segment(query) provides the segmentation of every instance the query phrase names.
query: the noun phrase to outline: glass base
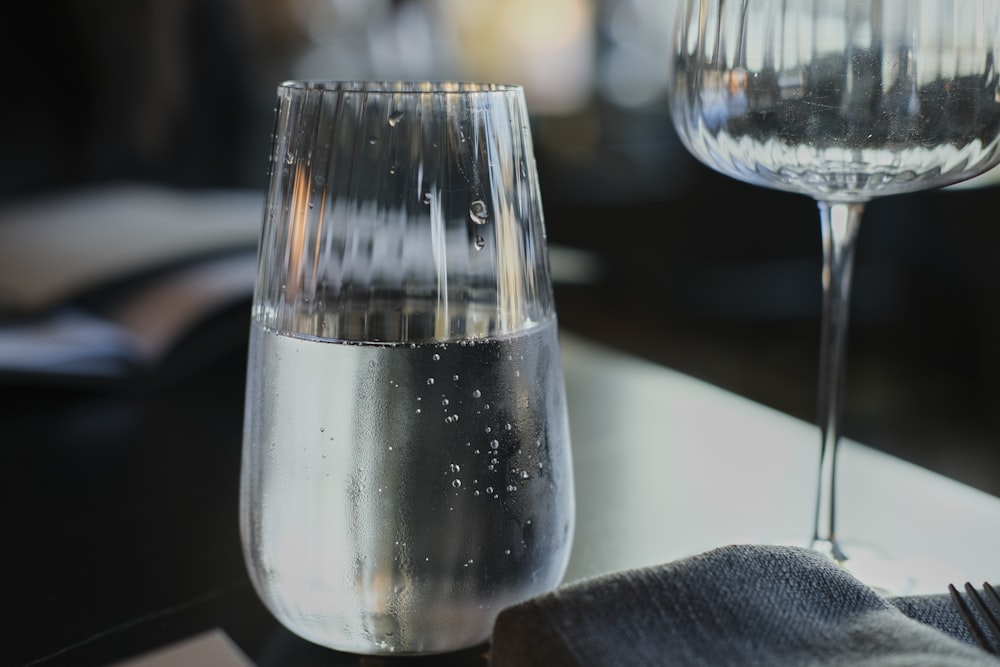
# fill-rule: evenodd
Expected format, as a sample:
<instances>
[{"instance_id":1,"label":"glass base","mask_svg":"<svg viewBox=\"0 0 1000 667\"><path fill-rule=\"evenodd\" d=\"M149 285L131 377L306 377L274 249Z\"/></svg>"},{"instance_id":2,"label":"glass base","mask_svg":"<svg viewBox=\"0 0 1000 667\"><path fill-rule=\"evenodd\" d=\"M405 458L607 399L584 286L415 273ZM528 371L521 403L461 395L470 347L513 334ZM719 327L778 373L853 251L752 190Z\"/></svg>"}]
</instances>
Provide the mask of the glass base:
<instances>
[{"instance_id":1,"label":"glass base","mask_svg":"<svg viewBox=\"0 0 1000 667\"><path fill-rule=\"evenodd\" d=\"M848 541L838 543L839 555L835 555L834 545L828 540L816 540L791 539L771 541L773 544L811 548L829 557L849 573L884 597L945 593L949 582L964 581L967 577L953 567L932 558L921 557L901 558L885 549L866 543Z\"/></svg>"}]
</instances>

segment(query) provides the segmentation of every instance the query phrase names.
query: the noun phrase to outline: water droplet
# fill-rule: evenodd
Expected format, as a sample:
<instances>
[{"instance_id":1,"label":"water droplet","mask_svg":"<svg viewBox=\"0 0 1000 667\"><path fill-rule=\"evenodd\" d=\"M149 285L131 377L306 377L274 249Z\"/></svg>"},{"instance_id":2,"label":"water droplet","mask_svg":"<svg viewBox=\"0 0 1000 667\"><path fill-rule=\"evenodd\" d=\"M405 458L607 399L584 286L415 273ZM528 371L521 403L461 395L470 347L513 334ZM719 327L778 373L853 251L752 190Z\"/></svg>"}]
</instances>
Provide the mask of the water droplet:
<instances>
[{"instance_id":1,"label":"water droplet","mask_svg":"<svg viewBox=\"0 0 1000 667\"><path fill-rule=\"evenodd\" d=\"M480 390L477 389L472 392L472 396L475 398L480 398L482 394Z\"/></svg>"},{"instance_id":2,"label":"water droplet","mask_svg":"<svg viewBox=\"0 0 1000 667\"><path fill-rule=\"evenodd\" d=\"M490 446L493 450L497 450L499 448L499 444L498 440L495 439L490 441Z\"/></svg>"},{"instance_id":3,"label":"water droplet","mask_svg":"<svg viewBox=\"0 0 1000 667\"><path fill-rule=\"evenodd\" d=\"M485 203L481 200L476 200L470 204L469 213L470 221L478 225L486 224L488 217L488 211Z\"/></svg>"},{"instance_id":4,"label":"water droplet","mask_svg":"<svg viewBox=\"0 0 1000 667\"><path fill-rule=\"evenodd\" d=\"M426 383L428 385L433 385L435 381L434 378L427 378Z\"/></svg>"},{"instance_id":5,"label":"water droplet","mask_svg":"<svg viewBox=\"0 0 1000 667\"><path fill-rule=\"evenodd\" d=\"M436 353L432 355L432 360L437 361L439 361L441 357L440 356L440 355Z\"/></svg>"},{"instance_id":6,"label":"water droplet","mask_svg":"<svg viewBox=\"0 0 1000 667\"><path fill-rule=\"evenodd\" d=\"M325 427L320 427L319 430L321 433L324 432L325 432Z\"/></svg>"},{"instance_id":7,"label":"water droplet","mask_svg":"<svg viewBox=\"0 0 1000 667\"><path fill-rule=\"evenodd\" d=\"M461 487L461 480L457 479L456 479L452 481L452 487L457 489Z\"/></svg>"},{"instance_id":8,"label":"water droplet","mask_svg":"<svg viewBox=\"0 0 1000 667\"><path fill-rule=\"evenodd\" d=\"M388 124L392 127L397 126L404 116L404 113L401 111L393 111L388 118Z\"/></svg>"},{"instance_id":9,"label":"water droplet","mask_svg":"<svg viewBox=\"0 0 1000 667\"><path fill-rule=\"evenodd\" d=\"M485 238L481 235L477 235L474 242L474 246L477 251L482 250L485 246Z\"/></svg>"}]
</instances>

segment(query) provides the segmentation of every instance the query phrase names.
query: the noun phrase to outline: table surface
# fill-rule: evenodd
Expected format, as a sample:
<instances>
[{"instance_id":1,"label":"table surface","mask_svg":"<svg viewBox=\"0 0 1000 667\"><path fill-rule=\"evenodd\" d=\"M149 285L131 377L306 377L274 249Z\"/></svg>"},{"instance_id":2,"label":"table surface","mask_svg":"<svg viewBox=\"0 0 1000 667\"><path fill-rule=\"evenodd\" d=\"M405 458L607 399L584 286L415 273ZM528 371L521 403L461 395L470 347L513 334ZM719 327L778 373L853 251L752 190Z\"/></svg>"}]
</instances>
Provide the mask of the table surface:
<instances>
[{"instance_id":1,"label":"table surface","mask_svg":"<svg viewBox=\"0 0 1000 667\"><path fill-rule=\"evenodd\" d=\"M17 611L5 625L0 660L2 665L107 665L219 628L257 665L384 664L392 660L362 659L313 646L279 626L254 595L243 567L236 516L245 357L236 353L189 378L163 386L98 391L82 388L6 384L1 387L6 538L0 561L12 576L4 606ZM743 542L804 541L811 528L819 437L815 427L681 374L564 333L562 343L572 431L578 519L567 582L625 568L658 564L725 544ZM994 554L1000 553L1000 499L854 443L845 442L841 455L839 521L845 541L880 545L893 557L892 574L911 573L916 592L942 592L950 581L996 579ZM479 648L425 664L486 664L486 648Z\"/></svg>"}]
</instances>

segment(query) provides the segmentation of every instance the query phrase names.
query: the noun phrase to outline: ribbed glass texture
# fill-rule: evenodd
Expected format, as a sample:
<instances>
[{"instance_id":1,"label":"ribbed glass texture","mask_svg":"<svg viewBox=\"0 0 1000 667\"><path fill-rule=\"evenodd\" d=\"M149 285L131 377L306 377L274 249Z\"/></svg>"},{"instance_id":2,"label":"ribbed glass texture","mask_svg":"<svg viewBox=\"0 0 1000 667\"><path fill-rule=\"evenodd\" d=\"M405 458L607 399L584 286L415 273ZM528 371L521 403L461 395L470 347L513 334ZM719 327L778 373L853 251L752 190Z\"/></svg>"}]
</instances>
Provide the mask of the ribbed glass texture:
<instances>
[{"instance_id":1,"label":"ribbed glass texture","mask_svg":"<svg viewBox=\"0 0 1000 667\"><path fill-rule=\"evenodd\" d=\"M484 337L517 332L553 317L553 302L534 157L522 91L515 86L450 83L372 83L292 82L279 87L277 118L254 311L256 321L271 330L330 339L375 342L422 342Z\"/></svg>"},{"instance_id":2,"label":"ribbed glass texture","mask_svg":"<svg viewBox=\"0 0 1000 667\"><path fill-rule=\"evenodd\" d=\"M523 94L519 87L475 84L301 82L279 87L274 145L250 335L240 492L240 527L246 565L256 592L275 617L292 631L320 645L361 654L420 654L456 651L486 642L500 610L555 588L565 571L572 542L575 510L566 401L538 185Z\"/></svg>"},{"instance_id":3,"label":"ribbed glass texture","mask_svg":"<svg viewBox=\"0 0 1000 667\"><path fill-rule=\"evenodd\" d=\"M688 0L681 2L672 57L672 113L682 139L693 153L717 170L747 182L799 192L827 200L854 201L955 183L988 169L1000 159L1000 76L997 69L997 44L1000 39L1000 2L993 0Z\"/></svg>"}]
</instances>

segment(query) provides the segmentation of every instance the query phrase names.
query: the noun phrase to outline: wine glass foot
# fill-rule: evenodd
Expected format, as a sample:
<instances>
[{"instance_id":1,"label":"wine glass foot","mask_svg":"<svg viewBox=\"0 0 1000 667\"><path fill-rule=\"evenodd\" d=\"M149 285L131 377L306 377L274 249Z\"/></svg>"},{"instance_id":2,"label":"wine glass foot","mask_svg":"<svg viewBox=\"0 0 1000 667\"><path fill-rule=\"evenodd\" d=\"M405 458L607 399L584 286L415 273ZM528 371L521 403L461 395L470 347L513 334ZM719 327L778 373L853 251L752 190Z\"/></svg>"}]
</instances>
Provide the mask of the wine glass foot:
<instances>
[{"instance_id":1,"label":"wine glass foot","mask_svg":"<svg viewBox=\"0 0 1000 667\"><path fill-rule=\"evenodd\" d=\"M865 544L854 542L845 543L821 539L808 540L798 539L774 540L772 544L809 548L829 558L840 567L884 597L907 595L924 592L924 579L918 572L921 568L914 569L914 563L900 560L884 550Z\"/></svg>"},{"instance_id":2,"label":"wine glass foot","mask_svg":"<svg viewBox=\"0 0 1000 667\"><path fill-rule=\"evenodd\" d=\"M856 578L883 596L892 596L913 594L919 585L918 577L908 568L907 564L888 553L872 546L857 543L833 544L840 556L838 557L828 548L829 541L818 541L815 546L834 559L837 564Z\"/></svg>"}]
</instances>

